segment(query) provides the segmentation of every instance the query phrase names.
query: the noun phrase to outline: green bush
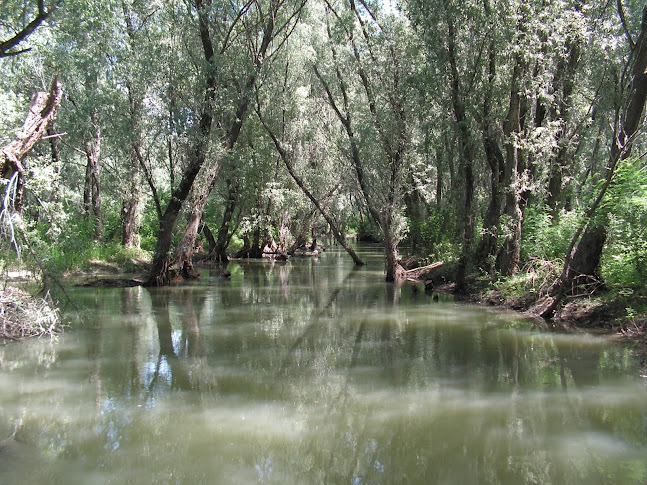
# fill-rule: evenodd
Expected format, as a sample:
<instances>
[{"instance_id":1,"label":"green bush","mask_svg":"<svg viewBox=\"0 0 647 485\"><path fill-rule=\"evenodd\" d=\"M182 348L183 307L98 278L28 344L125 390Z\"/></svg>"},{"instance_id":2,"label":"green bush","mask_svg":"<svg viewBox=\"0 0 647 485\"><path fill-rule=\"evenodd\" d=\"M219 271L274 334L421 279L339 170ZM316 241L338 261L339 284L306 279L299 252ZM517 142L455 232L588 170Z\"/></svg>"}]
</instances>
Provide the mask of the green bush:
<instances>
[{"instance_id":1,"label":"green bush","mask_svg":"<svg viewBox=\"0 0 647 485\"><path fill-rule=\"evenodd\" d=\"M415 219L409 219L409 237L413 237L417 234L418 240L417 242L418 246L417 251L426 254L434 261L441 260L447 261L456 257L460 251L460 245L453 241L452 236L455 230L452 218L446 213L437 207L433 206L429 208L429 214L427 218L423 220Z\"/></svg>"},{"instance_id":2,"label":"green bush","mask_svg":"<svg viewBox=\"0 0 647 485\"><path fill-rule=\"evenodd\" d=\"M522 254L522 260L527 261L533 259L552 261L564 258L568 249L571 237L575 231L579 222L579 215L574 211L563 212L557 223L554 222L546 207L531 207L526 210L523 227Z\"/></svg>"},{"instance_id":3,"label":"green bush","mask_svg":"<svg viewBox=\"0 0 647 485\"><path fill-rule=\"evenodd\" d=\"M647 280L647 180L644 168L639 160L627 160L619 167L613 183L609 189L606 200L601 210L608 220L608 236L606 252L603 254L602 273L607 283L615 286L632 287L644 287Z\"/></svg>"},{"instance_id":4,"label":"green bush","mask_svg":"<svg viewBox=\"0 0 647 485\"><path fill-rule=\"evenodd\" d=\"M365 219L359 223L357 229L357 237L358 241L369 242L382 242L382 235L380 229L370 221L367 219Z\"/></svg>"}]
</instances>

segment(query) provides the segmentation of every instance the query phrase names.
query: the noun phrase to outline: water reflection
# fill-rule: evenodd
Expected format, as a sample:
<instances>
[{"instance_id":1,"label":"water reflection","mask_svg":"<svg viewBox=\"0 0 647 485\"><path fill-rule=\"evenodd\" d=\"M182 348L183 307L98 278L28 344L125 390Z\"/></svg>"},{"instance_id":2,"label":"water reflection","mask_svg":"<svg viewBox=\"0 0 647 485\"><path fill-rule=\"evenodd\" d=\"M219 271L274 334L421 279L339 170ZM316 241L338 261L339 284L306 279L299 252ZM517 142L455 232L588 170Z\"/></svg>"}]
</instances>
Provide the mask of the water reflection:
<instances>
[{"instance_id":1,"label":"water reflection","mask_svg":"<svg viewBox=\"0 0 647 485\"><path fill-rule=\"evenodd\" d=\"M0 437L9 440L0 446L0 483L647 483L646 388L636 374L632 351L603 337L549 333L508 313L437 301L408 287L383 284L379 253L363 255L369 267L355 270L342 253L331 251L318 260L293 260L287 263L249 262L230 265L231 279L206 278L194 284L155 289L74 290L82 314L82 327L69 331L56 343L34 342L0 348ZM35 462L46 478L33 475Z\"/></svg>"}]
</instances>

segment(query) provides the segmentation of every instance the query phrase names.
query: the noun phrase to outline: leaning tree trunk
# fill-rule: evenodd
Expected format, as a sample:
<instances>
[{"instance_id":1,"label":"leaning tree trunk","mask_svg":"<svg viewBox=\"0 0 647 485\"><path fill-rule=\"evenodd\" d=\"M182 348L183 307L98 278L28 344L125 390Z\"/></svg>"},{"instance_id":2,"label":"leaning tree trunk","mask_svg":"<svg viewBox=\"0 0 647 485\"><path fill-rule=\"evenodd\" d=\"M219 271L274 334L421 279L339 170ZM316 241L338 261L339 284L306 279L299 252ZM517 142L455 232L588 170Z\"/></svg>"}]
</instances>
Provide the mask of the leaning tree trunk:
<instances>
[{"instance_id":1,"label":"leaning tree trunk","mask_svg":"<svg viewBox=\"0 0 647 485\"><path fill-rule=\"evenodd\" d=\"M257 109L257 114L267 133L270 135L283 163L291 177L301 190L308 198L327 222L335 239L345 250L352 259L356 266L363 266L364 263L355 252L349 244L344 234L339 229L337 224L327 210L308 188L303 180L296 172L292 164L292 155L283 145L269 125L265 122L259 109Z\"/></svg>"},{"instance_id":2,"label":"leaning tree trunk","mask_svg":"<svg viewBox=\"0 0 647 485\"><path fill-rule=\"evenodd\" d=\"M607 227L603 224L597 223L591 223L584 232L580 241L575 249L567 272L566 279L570 287L566 288L566 292L570 294L577 294L577 288L586 289L592 285L596 286L600 284L601 278L599 273L601 261L602 252L606 242L607 234Z\"/></svg>"},{"instance_id":3,"label":"leaning tree trunk","mask_svg":"<svg viewBox=\"0 0 647 485\"><path fill-rule=\"evenodd\" d=\"M632 44L632 50L628 65L631 69L631 75L628 84L622 87L623 103L616 115L616 122L605 179L596 198L584 215L583 221L572 236L561 274L550 290L548 296L533 308L533 312L545 318L551 318L564 297L575 286L575 280L587 276L595 277L595 275L606 239L606 227L595 224L594 216L613 180L619 162L629 157L634 139L640 128L643 118L643 113L647 97L647 6L642 13L641 32L637 41ZM589 275L584 274L583 271L588 271Z\"/></svg>"},{"instance_id":4,"label":"leaning tree trunk","mask_svg":"<svg viewBox=\"0 0 647 485\"><path fill-rule=\"evenodd\" d=\"M44 135L47 129L55 119L62 97L62 90L57 77L52 83L49 93L41 92L35 94L21 131L14 140L0 149L0 175L4 178L9 179L15 176L17 180L15 197L13 202L14 210L18 211L22 210L22 188L24 184L25 169L23 163L23 159L33 147Z\"/></svg>"},{"instance_id":5,"label":"leaning tree trunk","mask_svg":"<svg viewBox=\"0 0 647 485\"><path fill-rule=\"evenodd\" d=\"M196 238L200 228L200 223L208 197L212 190L218 175L221 167L220 163L216 161L209 167L200 183L196 184L193 189L193 195L190 199L191 212L188 219L183 235L179 244L173 253L169 265L170 268L177 268L181 276L187 279L196 279L199 275L194 269L192 262Z\"/></svg>"}]
</instances>

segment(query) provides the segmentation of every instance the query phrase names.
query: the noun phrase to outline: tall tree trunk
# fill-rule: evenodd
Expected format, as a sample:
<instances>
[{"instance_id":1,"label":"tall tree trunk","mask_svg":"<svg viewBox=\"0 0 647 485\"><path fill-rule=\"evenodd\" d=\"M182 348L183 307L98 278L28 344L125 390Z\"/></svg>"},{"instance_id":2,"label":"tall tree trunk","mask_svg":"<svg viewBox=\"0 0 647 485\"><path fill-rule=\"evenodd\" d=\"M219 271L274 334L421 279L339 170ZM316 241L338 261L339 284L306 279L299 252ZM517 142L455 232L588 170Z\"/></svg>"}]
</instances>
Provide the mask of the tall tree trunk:
<instances>
[{"instance_id":1,"label":"tall tree trunk","mask_svg":"<svg viewBox=\"0 0 647 485\"><path fill-rule=\"evenodd\" d=\"M139 190L140 174L138 165L133 165L131 173L130 186L130 190L123 202L122 209L122 240L121 242L124 247L131 247L135 246L135 237L137 233L137 211L139 203Z\"/></svg>"},{"instance_id":2,"label":"tall tree trunk","mask_svg":"<svg viewBox=\"0 0 647 485\"><path fill-rule=\"evenodd\" d=\"M505 151L506 157L504 170L505 206L504 212L507 220L506 236L501 249L497 257L497 267L503 276L511 276L517 272L521 253L521 233L523 216L520 204L521 200L518 183L521 160L521 153L514 140L516 134L521 133L521 111L522 107L521 92L521 83L525 69L524 62L518 54L513 69L510 92L510 103L503 129L505 138Z\"/></svg>"},{"instance_id":3,"label":"tall tree trunk","mask_svg":"<svg viewBox=\"0 0 647 485\"><path fill-rule=\"evenodd\" d=\"M91 115L91 123L93 130L93 138L86 141L85 147L86 161L86 169L84 189L84 208L87 216L94 225L94 239L101 240L103 236L103 229L100 182L99 164L101 144L101 130L98 121L97 110L93 107Z\"/></svg>"},{"instance_id":4,"label":"tall tree trunk","mask_svg":"<svg viewBox=\"0 0 647 485\"><path fill-rule=\"evenodd\" d=\"M566 124L570 121L572 100L575 83L575 78L581 55L581 39L578 35L568 39L566 43L567 58L561 57L555 75L555 85L553 91L559 95L559 99L556 109L556 118L561 121L560 127L556 136L557 144L557 151L554 159L550 161L550 173L546 203L551 213L553 224L557 224L562 206L563 174L569 159L569 135ZM581 11L581 6L577 3L576 9Z\"/></svg>"},{"instance_id":5,"label":"tall tree trunk","mask_svg":"<svg viewBox=\"0 0 647 485\"><path fill-rule=\"evenodd\" d=\"M490 130L485 128L484 141L486 158L490 171L490 196L487 211L483 223L483 228L482 235L476 250L475 261L479 268L489 271L493 269L493 261L490 260L496 255L499 235L499 225L501 214L501 210L503 203L503 194L502 185L504 178L504 171L505 161L499 146L498 142Z\"/></svg>"},{"instance_id":6,"label":"tall tree trunk","mask_svg":"<svg viewBox=\"0 0 647 485\"><path fill-rule=\"evenodd\" d=\"M214 243L214 247L209 251L209 259L225 264L229 261L226 252L229 240L230 225L236 208L237 200L238 185L233 183L229 180L227 180L227 186L229 187L227 200L223 212L222 222L219 230L217 239Z\"/></svg>"},{"instance_id":7,"label":"tall tree trunk","mask_svg":"<svg viewBox=\"0 0 647 485\"><path fill-rule=\"evenodd\" d=\"M131 157L129 171L127 192L124 196L122 207L122 245L125 247L131 247L135 245L135 236L138 230L137 217L137 212L139 204L141 173L141 165L140 161L141 147L140 125L139 118L142 104L141 99L134 99L131 94L131 116L133 123L133 130L131 144Z\"/></svg>"},{"instance_id":8,"label":"tall tree trunk","mask_svg":"<svg viewBox=\"0 0 647 485\"><path fill-rule=\"evenodd\" d=\"M445 4L445 18L448 30L447 45L447 51L450 67L450 85L452 105L458 136L458 142L460 153L460 170L464 187L464 193L463 206L461 211L462 233L462 245L456 275L456 283L455 292L464 293L467 289L467 271L472 258L474 235L474 216L473 212L474 192L474 177L473 173L474 157L472 139L466 114L456 51L456 39L453 21Z\"/></svg>"},{"instance_id":9,"label":"tall tree trunk","mask_svg":"<svg viewBox=\"0 0 647 485\"><path fill-rule=\"evenodd\" d=\"M126 82L128 94L130 113L130 131L129 135L131 148L131 158L128 173L128 187L122 205L122 246L131 247L135 245L135 236L137 232L137 212L138 208L142 166L146 166L142 161L142 146L141 123L143 114L144 94L131 76ZM133 14L127 2L122 0L122 9L126 26L126 31L129 38L131 51L135 54L138 50L137 41L137 29L133 23ZM153 195L157 198L156 190ZM159 206L159 199L155 203Z\"/></svg>"},{"instance_id":10,"label":"tall tree trunk","mask_svg":"<svg viewBox=\"0 0 647 485\"><path fill-rule=\"evenodd\" d=\"M500 147L498 132L493 122L490 102L496 78L496 55L495 40L493 35L488 45L488 61L487 84L486 92L483 101L483 117L482 124L484 149L487 163L490 169L490 195L488 207L483 223L482 235L476 250L475 257L476 265L481 269L494 273L494 263L493 259L496 254L499 235L499 226L503 201L503 192L502 187L505 171L505 160ZM488 0L484 0L484 7L485 13L489 18L492 14L490 5Z\"/></svg>"}]
</instances>

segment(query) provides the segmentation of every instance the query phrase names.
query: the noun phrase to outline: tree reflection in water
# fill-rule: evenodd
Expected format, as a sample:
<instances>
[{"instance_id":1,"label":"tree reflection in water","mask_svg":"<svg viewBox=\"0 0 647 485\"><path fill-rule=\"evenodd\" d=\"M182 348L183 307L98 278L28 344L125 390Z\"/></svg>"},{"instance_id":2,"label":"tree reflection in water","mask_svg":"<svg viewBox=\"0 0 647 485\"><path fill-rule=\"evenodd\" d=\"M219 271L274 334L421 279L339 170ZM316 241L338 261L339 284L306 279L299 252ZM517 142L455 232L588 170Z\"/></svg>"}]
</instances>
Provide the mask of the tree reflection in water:
<instances>
[{"instance_id":1,"label":"tree reflection in water","mask_svg":"<svg viewBox=\"0 0 647 485\"><path fill-rule=\"evenodd\" d=\"M58 482L129 483L546 483L642 483L646 481L645 385L631 375L635 364L630 349L599 337L550 333L512 315L448 302L437 302L408 288L381 282L381 267L371 266L371 254L363 255L369 266L353 270L338 253L330 252L317 262L305 259L273 264L255 261L230 264L231 280L204 278L196 283L169 288L76 291L79 306L87 308L82 329L69 331L48 354L40 343L0 348L4 394L0 404L1 430L38 450Z\"/></svg>"}]
</instances>

